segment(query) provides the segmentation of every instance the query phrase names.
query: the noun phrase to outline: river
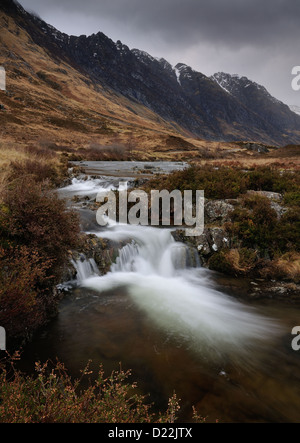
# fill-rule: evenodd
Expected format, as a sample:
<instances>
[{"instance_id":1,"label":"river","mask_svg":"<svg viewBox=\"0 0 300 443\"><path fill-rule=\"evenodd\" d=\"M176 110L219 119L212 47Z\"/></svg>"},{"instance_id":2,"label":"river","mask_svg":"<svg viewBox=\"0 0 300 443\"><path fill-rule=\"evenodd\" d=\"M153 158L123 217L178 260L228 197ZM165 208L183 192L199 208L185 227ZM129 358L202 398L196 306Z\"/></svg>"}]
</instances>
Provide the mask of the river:
<instances>
[{"instance_id":1,"label":"river","mask_svg":"<svg viewBox=\"0 0 300 443\"><path fill-rule=\"evenodd\" d=\"M60 304L58 316L25 348L23 357L29 366L35 361L59 358L74 376L79 376L81 370L90 358L95 371L101 362L107 374L119 367L132 370L132 379L137 381L141 393L148 394L158 408L165 408L169 398L175 390L181 401L180 421L190 421L193 406L210 422L300 422L300 379L299 372L300 354L291 348L291 329L300 322L300 307L272 300L256 301L248 300L243 297L251 283L248 279L234 279L217 274L201 267L195 251L174 240L170 229L114 224L102 228L95 222L95 214L83 206L83 199L73 203L84 219L83 229L100 237L129 242L119 250L119 256L107 275L100 277L96 264L91 260L74 262L77 272L77 281L66 282L67 294ZM152 167L157 172L168 172L186 166L178 164L138 164L123 162L103 164L84 164L88 174L96 174L97 178L73 179L72 184L58 191L70 201L74 195L95 197L98 192L116 188L118 180L147 176Z\"/></svg>"}]
</instances>

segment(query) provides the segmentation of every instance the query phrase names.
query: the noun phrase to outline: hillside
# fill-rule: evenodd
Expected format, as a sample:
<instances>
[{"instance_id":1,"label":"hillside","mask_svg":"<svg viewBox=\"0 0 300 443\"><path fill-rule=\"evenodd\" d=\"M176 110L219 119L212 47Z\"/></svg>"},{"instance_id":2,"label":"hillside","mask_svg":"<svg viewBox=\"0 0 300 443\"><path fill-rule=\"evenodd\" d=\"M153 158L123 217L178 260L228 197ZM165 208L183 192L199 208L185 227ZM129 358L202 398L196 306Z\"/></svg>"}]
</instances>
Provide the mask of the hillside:
<instances>
[{"instance_id":1,"label":"hillside","mask_svg":"<svg viewBox=\"0 0 300 443\"><path fill-rule=\"evenodd\" d=\"M0 91L0 102L4 107L0 114L2 140L27 145L56 146L56 149L82 149L97 145L130 144L137 151L136 156L184 159L188 150L190 157L201 158L226 152L254 155L241 144L237 145L231 142L249 141L275 146L300 143L300 117L268 93L263 86L257 85L244 77L240 78L221 73L210 78L181 63L173 67L165 59L157 59L138 49L130 49L119 41L115 43L101 32L88 36L69 36L57 30L37 17L28 13L17 3L10 0L3 0L0 6L1 46L0 65L5 67L7 74L7 92Z\"/></svg>"}]
</instances>

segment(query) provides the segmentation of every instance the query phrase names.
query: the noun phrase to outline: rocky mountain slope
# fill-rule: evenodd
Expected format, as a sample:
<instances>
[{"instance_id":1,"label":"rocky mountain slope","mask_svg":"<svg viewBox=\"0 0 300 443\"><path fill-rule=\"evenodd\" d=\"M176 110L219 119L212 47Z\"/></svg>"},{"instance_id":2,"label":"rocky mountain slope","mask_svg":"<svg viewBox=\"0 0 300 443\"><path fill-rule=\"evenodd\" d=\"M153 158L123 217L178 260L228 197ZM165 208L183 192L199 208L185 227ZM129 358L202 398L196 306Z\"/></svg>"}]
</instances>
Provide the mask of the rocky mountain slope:
<instances>
[{"instance_id":1,"label":"rocky mountain slope","mask_svg":"<svg viewBox=\"0 0 300 443\"><path fill-rule=\"evenodd\" d=\"M95 102L94 112L99 112L111 119L113 113L116 119L123 115L123 119L142 126L158 127L165 130L179 132L187 137L198 138L214 141L254 141L278 146L290 143L300 143L300 118L285 105L271 96L264 87L250 81L246 78L219 73L210 78L181 63L173 67L165 59L157 59L138 49L130 49L119 41L115 43L101 32L88 36L69 36L60 32L37 17L28 13L17 3L10 0L2 0L0 7L2 32L4 36L10 28L15 39L2 38L2 51L0 63L9 69L14 62L14 71L20 70L21 74L31 78L32 84L43 83L51 86L55 93L71 97L75 95L75 85L79 79L86 94L91 94ZM70 104L66 103L65 116L70 119ZM102 93L97 110L96 93ZM23 50L16 50L23 36ZM24 33L27 37L26 52L24 46ZM72 79L77 78L72 89Z\"/></svg>"},{"instance_id":2,"label":"rocky mountain slope","mask_svg":"<svg viewBox=\"0 0 300 443\"><path fill-rule=\"evenodd\" d=\"M300 115L300 107L295 105L290 105L289 107L291 111L299 115Z\"/></svg>"}]
</instances>

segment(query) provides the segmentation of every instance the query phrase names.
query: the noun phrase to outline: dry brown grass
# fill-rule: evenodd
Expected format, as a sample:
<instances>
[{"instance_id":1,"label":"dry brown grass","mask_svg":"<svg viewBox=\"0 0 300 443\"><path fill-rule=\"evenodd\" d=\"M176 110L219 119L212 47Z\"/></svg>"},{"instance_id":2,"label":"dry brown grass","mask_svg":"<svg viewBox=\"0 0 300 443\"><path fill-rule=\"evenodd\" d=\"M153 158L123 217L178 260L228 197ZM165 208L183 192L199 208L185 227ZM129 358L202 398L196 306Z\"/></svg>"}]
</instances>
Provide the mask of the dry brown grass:
<instances>
[{"instance_id":1,"label":"dry brown grass","mask_svg":"<svg viewBox=\"0 0 300 443\"><path fill-rule=\"evenodd\" d=\"M227 251L226 252L226 258L234 270L239 273L245 274L249 272L253 269L253 262L246 261L245 258L241 252L237 249L232 249Z\"/></svg>"},{"instance_id":2,"label":"dry brown grass","mask_svg":"<svg viewBox=\"0 0 300 443\"><path fill-rule=\"evenodd\" d=\"M48 146L58 153L79 154L84 158L84 150L92 144L104 146L112 145L117 135L121 144L126 145L134 139L134 146L130 150L131 160L162 160L185 161L204 164L229 164L234 160L238 160L243 167L251 167L255 165L280 163L284 169L300 168L299 148L291 147L287 149L273 150L268 154L259 154L248 150L241 144L235 143L206 141L194 137L162 119L147 108L111 91L105 91L86 84L85 79L79 72L65 62L54 61L45 50L38 46L34 46L31 39L24 29L18 28L11 18L5 17L0 11L1 43L0 65L5 65L7 72L7 84L8 94L0 90L0 103L5 106L5 111L0 111L0 134L3 142L36 147L40 140L49 140ZM18 154L14 148L12 152L6 149L0 159L0 166L4 163L3 167Z\"/></svg>"},{"instance_id":3,"label":"dry brown grass","mask_svg":"<svg viewBox=\"0 0 300 443\"><path fill-rule=\"evenodd\" d=\"M262 273L264 277L272 278L277 280L279 279L284 280L291 281L295 283L300 283L300 254L295 252L290 252L285 254L281 257L271 262L263 269Z\"/></svg>"},{"instance_id":4,"label":"dry brown grass","mask_svg":"<svg viewBox=\"0 0 300 443\"><path fill-rule=\"evenodd\" d=\"M8 143L0 142L0 171L1 175L6 171L12 161L21 160L19 161L25 160L29 158L30 154L23 149L12 143Z\"/></svg>"}]
</instances>

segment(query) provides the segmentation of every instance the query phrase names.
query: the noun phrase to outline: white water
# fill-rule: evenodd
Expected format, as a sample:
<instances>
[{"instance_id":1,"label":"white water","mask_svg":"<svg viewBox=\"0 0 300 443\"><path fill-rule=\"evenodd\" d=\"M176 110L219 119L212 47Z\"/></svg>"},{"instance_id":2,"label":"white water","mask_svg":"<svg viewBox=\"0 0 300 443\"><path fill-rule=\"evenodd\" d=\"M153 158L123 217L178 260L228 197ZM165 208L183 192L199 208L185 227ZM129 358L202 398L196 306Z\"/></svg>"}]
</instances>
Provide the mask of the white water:
<instances>
[{"instance_id":1,"label":"white water","mask_svg":"<svg viewBox=\"0 0 300 443\"><path fill-rule=\"evenodd\" d=\"M73 178L71 184L63 188L59 189L59 194L63 196L67 195L68 197L77 196L85 197L86 196L90 198L95 198L97 194L101 193L105 193L112 190L120 190L125 189L125 185L119 189L119 183L116 179L108 181L107 178L103 178L93 179L87 176L86 179Z\"/></svg>"},{"instance_id":2,"label":"white water","mask_svg":"<svg viewBox=\"0 0 300 443\"><path fill-rule=\"evenodd\" d=\"M73 265L76 271L76 278L78 283L80 284L89 278L96 276L99 276L100 274L99 270L95 261L93 258L87 258L83 255L77 260L70 260Z\"/></svg>"},{"instance_id":3,"label":"white water","mask_svg":"<svg viewBox=\"0 0 300 443\"><path fill-rule=\"evenodd\" d=\"M85 260L76 262L78 284L99 292L125 287L130 297L137 307L147 313L149 319L159 327L165 330L169 336L178 340L186 346L204 355L208 353L209 358L223 356L233 351L235 355L246 355L249 362L249 350L254 348L262 350L270 347L271 340L275 339L280 329L274 320L260 316L255 310L245 306L236 300L216 290L210 277L212 272L199 267L199 262L195 261L196 254L184 245L175 241L169 229L164 229L111 223L105 231L92 232L98 236L116 241L128 240L128 244L120 250L118 259L106 276L100 276L95 263L90 260ZM73 181L72 185L63 191L73 193L75 189L84 193L112 189L112 185L102 180L90 180L83 182ZM197 264L197 268L187 267L191 261Z\"/></svg>"},{"instance_id":4,"label":"white water","mask_svg":"<svg viewBox=\"0 0 300 443\"><path fill-rule=\"evenodd\" d=\"M253 348L262 350L265 345L270 346L270 340L276 337L280 329L275 322L258 314L255 310L249 308L230 297L214 289L210 271L203 268L186 268L188 247L175 241L169 229L113 224L104 232L93 232L100 237L118 241L130 239L128 244L120 250L119 257L107 275L99 277L92 277L84 279L80 284L100 292L125 287L130 297L139 308L146 312L149 318L159 327L164 329L168 335L183 342L189 348L204 354L208 352L211 358L222 356L230 351L236 352L240 355L247 353Z\"/></svg>"}]
</instances>

